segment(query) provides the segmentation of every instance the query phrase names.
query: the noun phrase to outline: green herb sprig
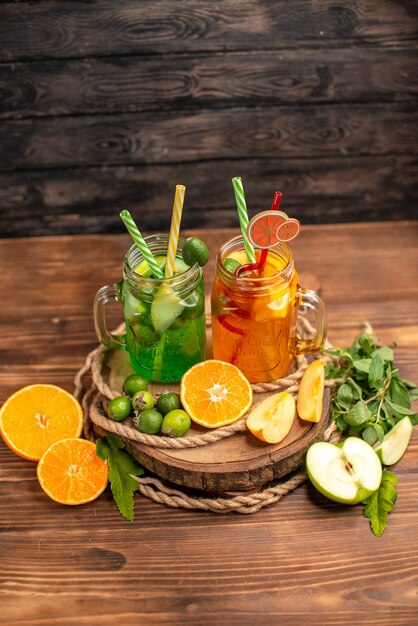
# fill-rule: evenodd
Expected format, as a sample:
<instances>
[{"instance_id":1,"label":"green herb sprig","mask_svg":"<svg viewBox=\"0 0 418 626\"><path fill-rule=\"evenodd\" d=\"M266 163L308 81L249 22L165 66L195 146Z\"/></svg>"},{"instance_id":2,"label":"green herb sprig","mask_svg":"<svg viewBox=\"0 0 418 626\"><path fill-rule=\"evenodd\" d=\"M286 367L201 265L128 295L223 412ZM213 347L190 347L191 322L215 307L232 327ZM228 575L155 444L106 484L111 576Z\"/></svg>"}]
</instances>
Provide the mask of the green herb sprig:
<instances>
[{"instance_id":1,"label":"green herb sprig","mask_svg":"<svg viewBox=\"0 0 418 626\"><path fill-rule=\"evenodd\" d=\"M331 415L340 430L349 435L359 434L365 441L371 445L383 440L384 436L402 417L409 416L413 424L418 424L418 414L411 409L411 402L418 398L418 389L414 383L400 378L398 370L393 366L394 352L392 348L378 345L378 340L373 334L365 333L357 337L350 348L336 348L326 351L335 358L326 366L325 375L327 379L338 379L340 385L332 400Z\"/></svg>"},{"instance_id":2,"label":"green herb sprig","mask_svg":"<svg viewBox=\"0 0 418 626\"><path fill-rule=\"evenodd\" d=\"M384 469L381 482L379 489L372 494L368 499L364 501L365 507L363 513L364 516L370 519L370 525L373 533L378 537L382 535L386 527L388 514L394 507L397 497L396 486L398 479L395 473Z\"/></svg>"},{"instance_id":3,"label":"green herb sprig","mask_svg":"<svg viewBox=\"0 0 418 626\"><path fill-rule=\"evenodd\" d=\"M332 400L331 409L331 416L336 422L339 429L349 435L360 435L370 446L382 441L384 437L403 417L408 416L413 424L418 424L418 414L411 409L411 403L418 398L418 390L415 383L400 378L398 369L394 368L394 352L392 348L378 345L378 340L373 334L365 333L356 338L351 347L343 349L335 348L326 352L334 358L325 368L326 379L337 379L340 385ZM379 538L386 528L388 513L394 508L397 498L396 485L398 480L396 474L384 469L380 486L364 503L363 515L369 519L372 532Z\"/></svg>"},{"instance_id":4,"label":"green herb sprig","mask_svg":"<svg viewBox=\"0 0 418 626\"><path fill-rule=\"evenodd\" d=\"M108 475L113 496L120 513L129 521L134 520L133 501L133 492L139 489L139 485L133 476L139 476L144 474L143 468L124 450L125 444L121 438L114 434L109 434L97 440L96 445L96 453L102 460L107 460L109 468Z\"/></svg>"}]
</instances>

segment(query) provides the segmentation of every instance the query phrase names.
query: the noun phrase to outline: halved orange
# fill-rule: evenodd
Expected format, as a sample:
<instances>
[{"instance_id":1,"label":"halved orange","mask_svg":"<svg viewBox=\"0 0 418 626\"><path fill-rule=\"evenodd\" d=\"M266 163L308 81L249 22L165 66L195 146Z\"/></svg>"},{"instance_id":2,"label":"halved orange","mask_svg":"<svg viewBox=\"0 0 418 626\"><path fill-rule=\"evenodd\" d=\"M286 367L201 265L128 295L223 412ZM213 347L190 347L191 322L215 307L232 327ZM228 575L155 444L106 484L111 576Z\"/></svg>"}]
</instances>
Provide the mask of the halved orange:
<instances>
[{"instance_id":1,"label":"halved orange","mask_svg":"<svg viewBox=\"0 0 418 626\"><path fill-rule=\"evenodd\" d=\"M233 423L246 413L252 404L253 394L251 385L242 372L235 366L229 363L218 360L208 360L195 365L184 374L181 381L180 391L181 401L184 408L193 421L208 428L214 428Z\"/></svg>"},{"instance_id":2,"label":"halved orange","mask_svg":"<svg viewBox=\"0 0 418 626\"><path fill-rule=\"evenodd\" d=\"M78 401L68 392L54 385L44 384L37 384L25 387L16 392L5 401L0 410L0 433L7 446L18 455L29 460L37 461L54 442L71 437L79 437L82 431L83 423L83 411Z\"/></svg>"},{"instance_id":3,"label":"halved orange","mask_svg":"<svg viewBox=\"0 0 418 626\"><path fill-rule=\"evenodd\" d=\"M74 438L69 438L55 443L44 453L37 466L37 474L40 485L47 495L53 500L62 504L73 505L83 504L91 501L98 497L104 490L107 484L108 476L108 464L97 456L95 444L86 440Z\"/></svg>"}]
</instances>

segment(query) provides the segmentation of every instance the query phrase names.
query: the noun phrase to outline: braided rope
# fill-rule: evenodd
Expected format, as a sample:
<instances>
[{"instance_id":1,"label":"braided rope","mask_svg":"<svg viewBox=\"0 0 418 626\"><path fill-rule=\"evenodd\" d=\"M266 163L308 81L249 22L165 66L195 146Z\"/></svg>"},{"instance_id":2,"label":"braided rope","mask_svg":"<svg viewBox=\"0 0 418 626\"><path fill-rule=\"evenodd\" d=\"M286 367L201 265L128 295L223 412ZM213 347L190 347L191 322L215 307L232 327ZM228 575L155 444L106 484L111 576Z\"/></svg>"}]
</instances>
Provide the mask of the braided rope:
<instances>
[{"instance_id":1,"label":"braided rope","mask_svg":"<svg viewBox=\"0 0 418 626\"><path fill-rule=\"evenodd\" d=\"M261 508L276 502L303 482L307 476L304 470L300 470L285 482L248 496L240 495L229 499L217 497L216 498L192 497L176 489L168 488L159 480L154 478L135 478L139 484L139 490L141 494L158 503L175 508L181 508L192 510L210 511L216 513L227 513L234 512L242 514L249 514L257 512Z\"/></svg>"}]
</instances>

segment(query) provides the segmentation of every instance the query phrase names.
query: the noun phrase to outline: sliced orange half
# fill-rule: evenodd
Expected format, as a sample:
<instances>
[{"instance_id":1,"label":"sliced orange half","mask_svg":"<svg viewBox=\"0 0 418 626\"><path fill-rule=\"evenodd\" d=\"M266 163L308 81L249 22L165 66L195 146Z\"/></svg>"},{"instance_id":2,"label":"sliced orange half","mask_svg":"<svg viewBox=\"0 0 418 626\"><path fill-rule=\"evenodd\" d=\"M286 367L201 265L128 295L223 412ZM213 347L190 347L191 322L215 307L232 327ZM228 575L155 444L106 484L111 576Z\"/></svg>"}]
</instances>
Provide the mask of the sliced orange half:
<instances>
[{"instance_id":1,"label":"sliced orange half","mask_svg":"<svg viewBox=\"0 0 418 626\"><path fill-rule=\"evenodd\" d=\"M68 392L56 386L47 384L38 384L25 387L16 392L5 401L0 410L0 433L7 446L17 454L25 459L37 461L52 444L62 439L72 437L79 437L82 431L83 423L83 411L78 401Z\"/></svg>"},{"instance_id":2,"label":"sliced orange half","mask_svg":"<svg viewBox=\"0 0 418 626\"><path fill-rule=\"evenodd\" d=\"M192 367L185 373L181 381L180 392L181 400L184 408L194 422L208 428L215 428L233 423L245 414L252 404L253 394L251 384L239 369L232 364L217 360L207 360Z\"/></svg>"},{"instance_id":3,"label":"sliced orange half","mask_svg":"<svg viewBox=\"0 0 418 626\"><path fill-rule=\"evenodd\" d=\"M83 504L91 501L98 497L106 487L108 478L108 464L97 456L95 444L81 439L70 438L54 443L44 454L37 465L37 474L40 485L47 495L53 500L62 504L73 505Z\"/></svg>"}]
</instances>

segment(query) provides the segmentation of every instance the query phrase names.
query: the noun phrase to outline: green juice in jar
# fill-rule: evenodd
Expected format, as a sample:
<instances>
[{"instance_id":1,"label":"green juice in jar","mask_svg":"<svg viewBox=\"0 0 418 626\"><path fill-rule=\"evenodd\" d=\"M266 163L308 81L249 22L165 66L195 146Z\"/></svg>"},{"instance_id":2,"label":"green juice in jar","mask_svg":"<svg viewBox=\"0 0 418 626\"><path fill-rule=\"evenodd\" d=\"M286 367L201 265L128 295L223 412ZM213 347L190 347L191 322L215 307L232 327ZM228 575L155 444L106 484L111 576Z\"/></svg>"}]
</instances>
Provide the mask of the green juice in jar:
<instances>
[{"instance_id":1,"label":"green juice in jar","mask_svg":"<svg viewBox=\"0 0 418 626\"><path fill-rule=\"evenodd\" d=\"M122 286L122 299L124 307L126 326L126 338L127 348L134 371L153 381L162 382L178 382L184 373L192 366L206 358L205 325L205 299L203 277L199 268L199 275L188 276L192 269L178 256L175 263L173 279L168 282L154 280L156 287L145 280L138 294L125 282ZM135 274L145 279L151 278L151 271L146 261L141 261L135 268ZM160 255L155 258L163 270L166 262L166 256Z\"/></svg>"}]
</instances>

